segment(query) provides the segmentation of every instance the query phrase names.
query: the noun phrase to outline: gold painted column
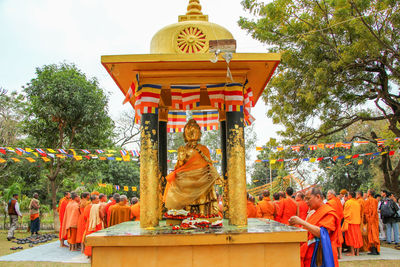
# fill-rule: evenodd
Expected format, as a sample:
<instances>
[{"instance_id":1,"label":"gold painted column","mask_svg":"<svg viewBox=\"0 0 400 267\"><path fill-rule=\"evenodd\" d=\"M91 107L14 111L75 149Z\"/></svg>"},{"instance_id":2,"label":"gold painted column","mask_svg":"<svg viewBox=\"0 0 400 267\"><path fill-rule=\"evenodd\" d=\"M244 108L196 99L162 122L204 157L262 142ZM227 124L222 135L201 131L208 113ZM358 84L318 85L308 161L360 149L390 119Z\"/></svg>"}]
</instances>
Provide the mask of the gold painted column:
<instances>
[{"instance_id":1,"label":"gold painted column","mask_svg":"<svg viewBox=\"0 0 400 267\"><path fill-rule=\"evenodd\" d=\"M237 111L232 112L226 112L227 159L228 192L229 200L229 224L233 225L242 226L247 225L247 209L246 186L245 150L244 137L244 117L243 112Z\"/></svg>"},{"instance_id":2,"label":"gold painted column","mask_svg":"<svg viewBox=\"0 0 400 267\"><path fill-rule=\"evenodd\" d=\"M143 228L148 228L158 226L159 220L159 178L158 151L158 114L153 114L147 113L142 115L141 126L141 140L140 173L140 226Z\"/></svg>"}]
</instances>

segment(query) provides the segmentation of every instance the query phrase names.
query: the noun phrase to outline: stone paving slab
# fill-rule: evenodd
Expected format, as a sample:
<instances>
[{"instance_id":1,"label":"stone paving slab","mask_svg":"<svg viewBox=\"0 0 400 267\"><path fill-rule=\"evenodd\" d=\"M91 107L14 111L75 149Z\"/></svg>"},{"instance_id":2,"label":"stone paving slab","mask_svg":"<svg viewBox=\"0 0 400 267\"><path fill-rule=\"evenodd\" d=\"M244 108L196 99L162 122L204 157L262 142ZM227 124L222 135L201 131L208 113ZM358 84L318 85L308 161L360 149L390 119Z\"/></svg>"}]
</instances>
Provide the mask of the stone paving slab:
<instances>
[{"instance_id":1,"label":"stone paving slab","mask_svg":"<svg viewBox=\"0 0 400 267\"><path fill-rule=\"evenodd\" d=\"M79 251L69 251L69 249L64 247L63 248L59 246L60 242L56 241L31 248L22 250L11 254L0 257L0 261L40 261L51 262L74 263L90 263L90 260L83 254Z\"/></svg>"},{"instance_id":2,"label":"stone paving slab","mask_svg":"<svg viewBox=\"0 0 400 267\"><path fill-rule=\"evenodd\" d=\"M381 247L380 255L368 255L367 252L362 252L361 251L360 256L345 256L346 253L343 253L343 258L339 260L339 262L350 261L356 261L377 260L400 260L400 250L398 250L386 247Z\"/></svg>"}]
</instances>

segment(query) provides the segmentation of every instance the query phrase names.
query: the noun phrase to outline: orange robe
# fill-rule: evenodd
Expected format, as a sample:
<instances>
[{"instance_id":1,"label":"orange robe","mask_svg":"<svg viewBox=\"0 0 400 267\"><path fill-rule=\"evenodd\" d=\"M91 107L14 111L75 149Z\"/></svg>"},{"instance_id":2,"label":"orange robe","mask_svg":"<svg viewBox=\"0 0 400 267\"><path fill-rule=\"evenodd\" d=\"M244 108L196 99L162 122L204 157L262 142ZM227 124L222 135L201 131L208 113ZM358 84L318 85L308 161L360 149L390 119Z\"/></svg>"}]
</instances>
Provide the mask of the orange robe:
<instances>
[{"instance_id":1,"label":"orange robe","mask_svg":"<svg viewBox=\"0 0 400 267\"><path fill-rule=\"evenodd\" d=\"M356 248L360 248L363 246L363 242L360 228L361 216L360 217L361 211L361 205L353 198L351 198L346 201L344 208L344 221L341 230L345 232L345 241L348 246Z\"/></svg>"},{"instance_id":2,"label":"orange robe","mask_svg":"<svg viewBox=\"0 0 400 267\"><path fill-rule=\"evenodd\" d=\"M80 213L79 204L75 201L70 201L66 207L64 216L63 221L62 236L66 236L68 240L68 243L73 244L77 243L76 242L76 238L78 222L79 217Z\"/></svg>"},{"instance_id":3,"label":"orange robe","mask_svg":"<svg viewBox=\"0 0 400 267\"><path fill-rule=\"evenodd\" d=\"M247 201L247 218L256 218L257 216L257 212L256 207L251 201Z\"/></svg>"},{"instance_id":4,"label":"orange robe","mask_svg":"<svg viewBox=\"0 0 400 267\"><path fill-rule=\"evenodd\" d=\"M257 205L257 217L260 218L264 218L272 220L274 219L274 216L276 212L275 206L271 201L269 197L264 197L263 200L259 201Z\"/></svg>"},{"instance_id":5,"label":"orange robe","mask_svg":"<svg viewBox=\"0 0 400 267\"><path fill-rule=\"evenodd\" d=\"M65 236L62 235L63 223L65 211L66 207L70 200L65 197L61 198L63 199L60 199L58 207L59 216L60 224L59 239L62 240L66 240L67 238L66 234Z\"/></svg>"},{"instance_id":6,"label":"orange robe","mask_svg":"<svg viewBox=\"0 0 400 267\"><path fill-rule=\"evenodd\" d=\"M288 220L289 222L290 217L295 216L297 213L298 206L296 202L296 201L289 197L286 198L282 200L282 208L280 211L281 223L288 224L289 224Z\"/></svg>"},{"instance_id":7,"label":"orange robe","mask_svg":"<svg viewBox=\"0 0 400 267\"><path fill-rule=\"evenodd\" d=\"M280 222L281 222L282 217L281 215L283 208L283 199L278 200L280 201L276 201L274 202L276 209L275 221Z\"/></svg>"},{"instance_id":8,"label":"orange robe","mask_svg":"<svg viewBox=\"0 0 400 267\"><path fill-rule=\"evenodd\" d=\"M107 225L104 227L109 227L110 225L110 218L111 214L110 207L116 204L116 202L117 201L113 200L111 202L106 204L105 208L105 212Z\"/></svg>"},{"instance_id":9,"label":"orange robe","mask_svg":"<svg viewBox=\"0 0 400 267\"><path fill-rule=\"evenodd\" d=\"M90 203L91 202L86 199L82 199L80 205L80 215L78 221L77 234L77 238L76 242L78 243L82 243L83 241L84 234L85 228L84 211L85 209Z\"/></svg>"},{"instance_id":10,"label":"orange robe","mask_svg":"<svg viewBox=\"0 0 400 267\"><path fill-rule=\"evenodd\" d=\"M111 210L110 219L110 226L111 226L122 223L123 222L129 221L131 216L131 211L130 207L125 205L120 202L112 207L109 211Z\"/></svg>"},{"instance_id":11,"label":"orange robe","mask_svg":"<svg viewBox=\"0 0 400 267\"><path fill-rule=\"evenodd\" d=\"M89 206L86 207L84 212L84 216L86 220L86 224L85 237L90 234L98 231L103 229L104 228L103 215L102 207L95 208L91 208L95 205L90 205L90 209ZM96 224L95 228L91 229L90 228L90 223L91 223L95 216L92 216L94 212L98 212L99 220L100 218L99 223ZM92 247L90 246L85 246L84 253L87 257L92 255Z\"/></svg>"},{"instance_id":12,"label":"orange robe","mask_svg":"<svg viewBox=\"0 0 400 267\"><path fill-rule=\"evenodd\" d=\"M361 218L360 225L360 230L362 234L363 243L362 250L363 251L368 251L368 232L367 227L368 226L364 225L364 219L363 221L364 215L364 209L365 201L362 197L358 197L360 198L357 198L357 202L360 204L361 210L360 214ZM365 231L362 230L366 229L365 230Z\"/></svg>"},{"instance_id":13,"label":"orange robe","mask_svg":"<svg viewBox=\"0 0 400 267\"><path fill-rule=\"evenodd\" d=\"M139 202L135 204L130 207L131 209L131 216L130 220L131 219L135 218L135 221L140 221L140 204Z\"/></svg>"},{"instance_id":14,"label":"orange robe","mask_svg":"<svg viewBox=\"0 0 400 267\"><path fill-rule=\"evenodd\" d=\"M343 207L340 200L335 196L327 202L327 205L331 206L335 211L337 216L338 216L340 222L342 221L343 217ZM338 231L337 243L337 247L342 247L342 245L344 241L342 231Z\"/></svg>"},{"instance_id":15,"label":"orange robe","mask_svg":"<svg viewBox=\"0 0 400 267\"><path fill-rule=\"evenodd\" d=\"M379 226L379 217L377 209L378 207L378 202L379 201L374 198L369 196L367 200L365 201L364 210L364 217L368 227L368 240L369 250L371 246L372 246L376 247L378 252L380 252Z\"/></svg>"},{"instance_id":16,"label":"orange robe","mask_svg":"<svg viewBox=\"0 0 400 267\"><path fill-rule=\"evenodd\" d=\"M306 220L309 208L309 207L305 201L304 200L301 200L297 201L299 209L299 216L302 220Z\"/></svg>"},{"instance_id":17,"label":"orange robe","mask_svg":"<svg viewBox=\"0 0 400 267\"><path fill-rule=\"evenodd\" d=\"M339 266L338 261L337 255L336 238L338 236L337 232L340 231L340 221L332 207L324 204L317 210L311 215L307 218L307 222L313 225L320 227L324 227L328 232L330 237L335 265L337 267ZM301 245L300 251L302 267L308 267L311 265L311 261L315 245L315 243L309 244L306 242ZM308 240L312 240L314 237L309 231L308 236Z\"/></svg>"}]
</instances>

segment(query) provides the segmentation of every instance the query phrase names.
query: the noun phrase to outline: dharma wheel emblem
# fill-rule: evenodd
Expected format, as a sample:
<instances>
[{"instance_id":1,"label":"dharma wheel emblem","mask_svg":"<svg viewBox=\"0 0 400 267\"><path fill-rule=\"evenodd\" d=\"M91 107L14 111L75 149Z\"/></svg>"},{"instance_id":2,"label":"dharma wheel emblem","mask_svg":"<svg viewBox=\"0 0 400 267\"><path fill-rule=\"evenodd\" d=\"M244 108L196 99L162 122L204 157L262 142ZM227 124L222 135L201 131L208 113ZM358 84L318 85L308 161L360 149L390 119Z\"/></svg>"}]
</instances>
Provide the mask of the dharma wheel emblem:
<instances>
[{"instance_id":1,"label":"dharma wheel emblem","mask_svg":"<svg viewBox=\"0 0 400 267\"><path fill-rule=\"evenodd\" d=\"M177 45L178 51L182 52L183 53L198 53L205 52L208 48L206 36L203 32L203 31L196 27L187 27L180 32L177 37Z\"/></svg>"}]
</instances>

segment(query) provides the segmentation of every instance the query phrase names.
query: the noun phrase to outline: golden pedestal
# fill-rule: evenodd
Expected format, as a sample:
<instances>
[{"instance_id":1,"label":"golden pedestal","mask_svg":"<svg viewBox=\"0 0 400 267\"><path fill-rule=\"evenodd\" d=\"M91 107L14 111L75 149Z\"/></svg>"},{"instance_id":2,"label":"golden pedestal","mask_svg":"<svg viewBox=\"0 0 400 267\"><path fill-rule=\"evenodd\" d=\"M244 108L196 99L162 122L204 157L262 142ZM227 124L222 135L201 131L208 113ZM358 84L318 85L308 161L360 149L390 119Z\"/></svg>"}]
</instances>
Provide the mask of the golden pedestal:
<instances>
[{"instance_id":1,"label":"golden pedestal","mask_svg":"<svg viewBox=\"0 0 400 267\"><path fill-rule=\"evenodd\" d=\"M209 267L213 266L224 267L235 267L250 266L255 267L278 266L287 266L296 267L300 266L300 242L307 241L307 232L301 229L284 225L270 220L249 219L247 227L224 226L223 228L202 230L183 230L173 231L170 227L165 225L165 221L160 222L160 226L153 230L140 229L138 222L126 222L92 234L87 237L86 245L93 246L92 261L92 266L135 266L158 267ZM226 226L227 221L223 220Z\"/></svg>"}]
</instances>

